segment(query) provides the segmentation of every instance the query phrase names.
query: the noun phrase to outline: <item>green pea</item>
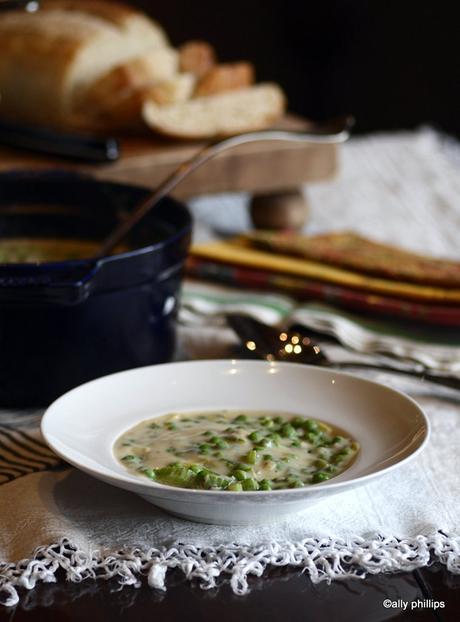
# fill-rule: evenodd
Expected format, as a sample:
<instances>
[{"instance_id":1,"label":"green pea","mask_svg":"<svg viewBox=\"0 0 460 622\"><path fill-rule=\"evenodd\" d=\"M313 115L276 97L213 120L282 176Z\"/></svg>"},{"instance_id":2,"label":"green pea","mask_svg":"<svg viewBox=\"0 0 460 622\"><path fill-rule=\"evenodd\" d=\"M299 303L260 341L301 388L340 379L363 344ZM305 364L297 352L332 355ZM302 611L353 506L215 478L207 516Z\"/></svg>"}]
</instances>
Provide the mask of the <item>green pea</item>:
<instances>
[{"instance_id":1,"label":"green pea","mask_svg":"<svg viewBox=\"0 0 460 622\"><path fill-rule=\"evenodd\" d=\"M245 423L248 421L248 417L246 415L240 414L242 415L238 415L233 421L237 423Z\"/></svg>"},{"instance_id":2,"label":"green pea","mask_svg":"<svg viewBox=\"0 0 460 622\"><path fill-rule=\"evenodd\" d=\"M299 440L295 440L290 443L291 448L292 447L301 447L301 441Z\"/></svg>"},{"instance_id":3,"label":"green pea","mask_svg":"<svg viewBox=\"0 0 460 622\"><path fill-rule=\"evenodd\" d=\"M292 480L288 480L288 484L289 488L299 488L304 486L303 482L301 480L297 479L290 479Z\"/></svg>"},{"instance_id":4,"label":"green pea","mask_svg":"<svg viewBox=\"0 0 460 622\"><path fill-rule=\"evenodd\" d=\"M253 442L258 442L262 437L261 433L256 431L252 431L248 436L248 439L252 441Z\"/></svg>"},{"instance_id":5,"label":"green pea","mask_svg":"<svg viewBox=\"0 0 460 622\"><path fill-rule=\"evenodd\" d=\"M262 490L272 490L271 480L264 479L260 481L259 485L259 489Z\"/></svg>"},{"instance_id":6,"label":"green pea","mask_svg":"<svg viewBox=\"0 0 460 622\"><path fill-rule=\"evenodd\" d=\"M319 471L315 473L314 473L312 478L312 482L314 483L318 483L329 480L331 475L323 471Z\"/></svg>"},{"instance_id":7,"label":"green pea","mask_svg":"<svg viewBox=\"0 0 460 622\"><path fill-rule=\"evenodd\" d=\"M228 442L221 438L219 438L213 442L216 447L223 449L228 448L229 446ZM212 439L211 440L212 442Z\"/></svg>"},{"instance_id":8,"label":"green pea","mask_svg":"<svg viewBox=\"0 0 460 622\"><path fill-rule=\"evenodd\" d=\"M257 444L257 448L267 448L272 446L273 445L273 441L269 439L271 438L265 437L267 438L262 438Z\"/></svg>"},{"instance_id":9,"label":"green pea","mask_svg":"<svg viewBox=\"0 0 460 622\"><path fill-rule=\"evenodd\" d=\"M330 465L329 464L325 459L319 458L314 462L314 466L320 469L324 468Z\"/></svg>"},{"instance_id":10,"label":"green pea","mask_svg":"<svg viewBox=\"0 0 460 622\"><path fill-rule=\"evenodd\" d=\"M262 457L263 460L267 462L273 461L273 456L270 454L264 454Z\"/></svg>"},{"instance_id":11,"label":"green pea","mask_svg":"<svg viewBox=\"0 0 460 622\"><path fill-rule=\"evenodd\" d=\"M204 443L199 445L198 450L200 454L209 454L211 450L211 446L208 444Z\"/></svg>"},{"instance_id":12,"label":"green pea","mask_svg":"<svg viewBox=\"0 0 460 622\"><path fill-rule=\"evenodd\" d=\"M242 463L237 463L236 468L240 470L247 471L248 471L252 470L252 466L250 464Z\"/></svg>"},{"instance_id":13,"label":"green pea","mask_svg":"<svg viewBox=\"0 0 460 622\"><path fill-rule=\"evenodd\" d=\"M140 464L142 461L140 457L135 455L127 455L123 457L122 460L130 464Z\"/></svg>"},{"instance_id":14,"label":"green pea","mask_svg":"<svg viewBox=\"0 0 460 622\"><path fill-rule=\"evenodd\" d=\"M316 433L319 431L319 427L318 423L314 420L311 419L307 419L303 421L303 425L302 427L308 432L312 432Z\"/></svg>"},{"instance_id":15,"label":"green pea","mask_svg":"<svg viewBox=\"0 0 460 622\"><path fill-rule=\"evenodd\" d=\"M286 438L293 438L297 436L297 433L295 429L291 424L287 423L286 423L282 425L280 432L281 436L285 437Z\"/></svg>"},{"instance_id":16,"label":"green pea","mask_svg":"<svg viewBox=\"0 0 460 622\"><path fill-rule=\"evenodd\" d=\"M234 477L238 480L241 481L246 479L250 476L248 472L240 469L238 469L233 472Z\"/></svg>"}]
</instances>

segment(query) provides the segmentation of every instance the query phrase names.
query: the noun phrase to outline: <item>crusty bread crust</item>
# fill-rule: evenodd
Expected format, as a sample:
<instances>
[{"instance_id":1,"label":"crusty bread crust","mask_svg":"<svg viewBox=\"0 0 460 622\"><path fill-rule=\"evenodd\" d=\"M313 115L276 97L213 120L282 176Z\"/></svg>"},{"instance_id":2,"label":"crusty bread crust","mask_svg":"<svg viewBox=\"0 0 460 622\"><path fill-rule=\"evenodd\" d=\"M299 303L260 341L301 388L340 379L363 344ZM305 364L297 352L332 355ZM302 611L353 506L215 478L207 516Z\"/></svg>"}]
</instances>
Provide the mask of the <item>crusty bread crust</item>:
<instances>
[{"instance_id":1,"label":"crusty bread crust","mask_svg":"<svg viewBox=\"0 0 460 622\"><path fill-rule=\"evenodd\" d=\"M179 61L180 71L186 73L192 73L198 78L203 77L207 72L211 70L217 62L215 51L211 45L204 41L197 41L193 40L185 43L179 48L180 59Z\"/></svg>"},{"instance_id":2,"label":"crusty bread crust","mask_svg":"<svg viewBox=\"0 0 460 622\"><path fill-rule=\"evenodd\" d=\"M143 117L148 126L156 132L169 137L192 140L200 140L218 138L264 129L274 124L284 112L286 103L285 97L281 89L276 84L264 83L245 89L193 99L186 102L167 106L159 106L149 100L145 101L142 111Z\"/></svg>"},{"instance_id":3,"label":"crusty bread crust","mask_svg":"<svg viewBox=\"0 0 460 622\"><path fill-rule=\"evenodd\" d=\"M194 96L199 97L249 87L254 83L255 73L252 63L244 62L218 64L212 68L202 77L197 86Z\"/></svg>"},{"instance_id":4,"label":"crusty bread crust","mask_svg":"<svg viewBox=\"0 0 460 622\"><path fill-rule=\"evenodd\" d=\"M144 95L144 99L149 99L160 105L168 105L189 100L191 98L196 86L196 76L191 73L180 73L168 80L159 83L146 90Z\"/></svg>"}]
</instances>

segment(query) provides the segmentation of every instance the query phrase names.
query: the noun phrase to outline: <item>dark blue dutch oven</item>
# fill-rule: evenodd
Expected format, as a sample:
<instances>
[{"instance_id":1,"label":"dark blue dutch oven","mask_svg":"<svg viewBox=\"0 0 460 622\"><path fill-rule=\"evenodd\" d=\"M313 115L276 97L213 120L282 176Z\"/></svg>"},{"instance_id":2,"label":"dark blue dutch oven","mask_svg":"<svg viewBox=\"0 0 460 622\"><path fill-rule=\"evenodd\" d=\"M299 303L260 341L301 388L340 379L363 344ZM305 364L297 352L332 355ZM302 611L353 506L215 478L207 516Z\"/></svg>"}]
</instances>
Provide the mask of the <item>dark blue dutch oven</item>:
<instances>
[{"instance_id":1,"label":"dark blue dutch oven","mask_svg":"<svg viewBox=\"0 0 460 622\"><path fill-rule=\"evenodd\" d=\"M74 260L41 264L0 264L0 406L20 407L46 405L67 390L96 377L129 368L168 361L174 354L177 299L191 235L191 217L186 207L168 197L134 230L127 242L131 251L97 260ZM0 174L0 238L31 237L100 240L149 192L144 188L104 182L68 173L20 173Z\"/></svg>"}]
</instances>

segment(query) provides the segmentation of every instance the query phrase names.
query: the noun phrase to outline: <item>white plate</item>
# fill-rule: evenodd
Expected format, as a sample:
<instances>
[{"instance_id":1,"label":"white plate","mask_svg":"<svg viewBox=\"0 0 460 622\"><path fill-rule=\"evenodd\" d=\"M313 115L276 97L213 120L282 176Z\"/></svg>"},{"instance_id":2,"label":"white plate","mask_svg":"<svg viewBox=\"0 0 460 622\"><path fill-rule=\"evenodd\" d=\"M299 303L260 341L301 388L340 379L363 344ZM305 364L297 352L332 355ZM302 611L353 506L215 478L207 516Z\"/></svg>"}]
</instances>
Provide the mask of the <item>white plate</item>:
<instances>
[{"instance_id":1,"label":"white plate","mask_svg":"<svg viewBox=\"0 0 460 622\"><path fill-rule=\"evenodd\" d=\"M217 524L246 524L278 520L288 514L302 510L323 497L358 486L399 466L415 456L428 441L429 424L422 410L411 398L380 384L339 372L296 364L258 361L217 361L213 360L167 364L135 369L104 377L80 386L61 397L48 408L42 421L42 432L50 447L64 459L78 468L110 484L132 491L155 505L183 518ZM355 462L343 473L327 482L303 488L271 491L241 492L189 490L159 484L131 474L115 459L112 449L116 439L125 431L141 421L171 412L224 409L284 411L324 420L345 430L360 443L361 449Z\"/></svg>"}]
</instances>

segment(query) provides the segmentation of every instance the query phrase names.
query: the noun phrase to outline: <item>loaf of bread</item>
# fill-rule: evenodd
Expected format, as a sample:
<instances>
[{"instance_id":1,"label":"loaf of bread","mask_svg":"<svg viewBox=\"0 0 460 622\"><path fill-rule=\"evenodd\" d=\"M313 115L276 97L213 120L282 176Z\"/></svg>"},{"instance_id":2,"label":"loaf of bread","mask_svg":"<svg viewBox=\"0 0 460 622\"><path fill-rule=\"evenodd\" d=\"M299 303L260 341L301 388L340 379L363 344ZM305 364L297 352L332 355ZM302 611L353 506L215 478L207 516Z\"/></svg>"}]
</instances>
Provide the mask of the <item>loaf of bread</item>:
<instances>
[{"instance_id":1,"label":"loaf of bread","mask_svg":"<svg viewBox=\"0 0 460 622\"><path fill-rule=\"evenodd\" d=\"M143 106L143 117L148 126L160 134L182 139L203 139L224 137L246 132L259 130L268 127L278 120L285 108L285 98L281 89L276 84L266 83L242 89L194 99L181 103L161 107L152 101L147 99Z\"/></svg>"},{"instance_id":2,"label":"loaf of bread","mask_svg":"<svg viewBox=\"0 0 460 622\"><path fill-rule=\"evenodd\" d=\"M94 0L45 0L39 11L32 14L22 11L13 11L2 14L0 21L0 113L3 118L67 127L78 123L78 107L87 88L116 65L157 48L167 47L167 38L161 27L138 11L117 3Z\"/></svg>"},{"instance_id":3,"label":"loaf of bread","mask_svg":"<svg viewBox=\"0 0 460 622\"><path fill-rule=\"evenodd\" d=\"M285 99L279 87L269 84L251 87L254 81L254 67L246 62L219 64L213 47L204 41L189 41L176 50L171 46L165 33L155 21L130 6L106 0L42 0L39 11L32 14L19 10L2 13L0 21L0 119L61 128L107 132L151 129L158 133L177 138L208 138L264 128L275 122L285 109Z\"/></svg>"}]
</instances>

